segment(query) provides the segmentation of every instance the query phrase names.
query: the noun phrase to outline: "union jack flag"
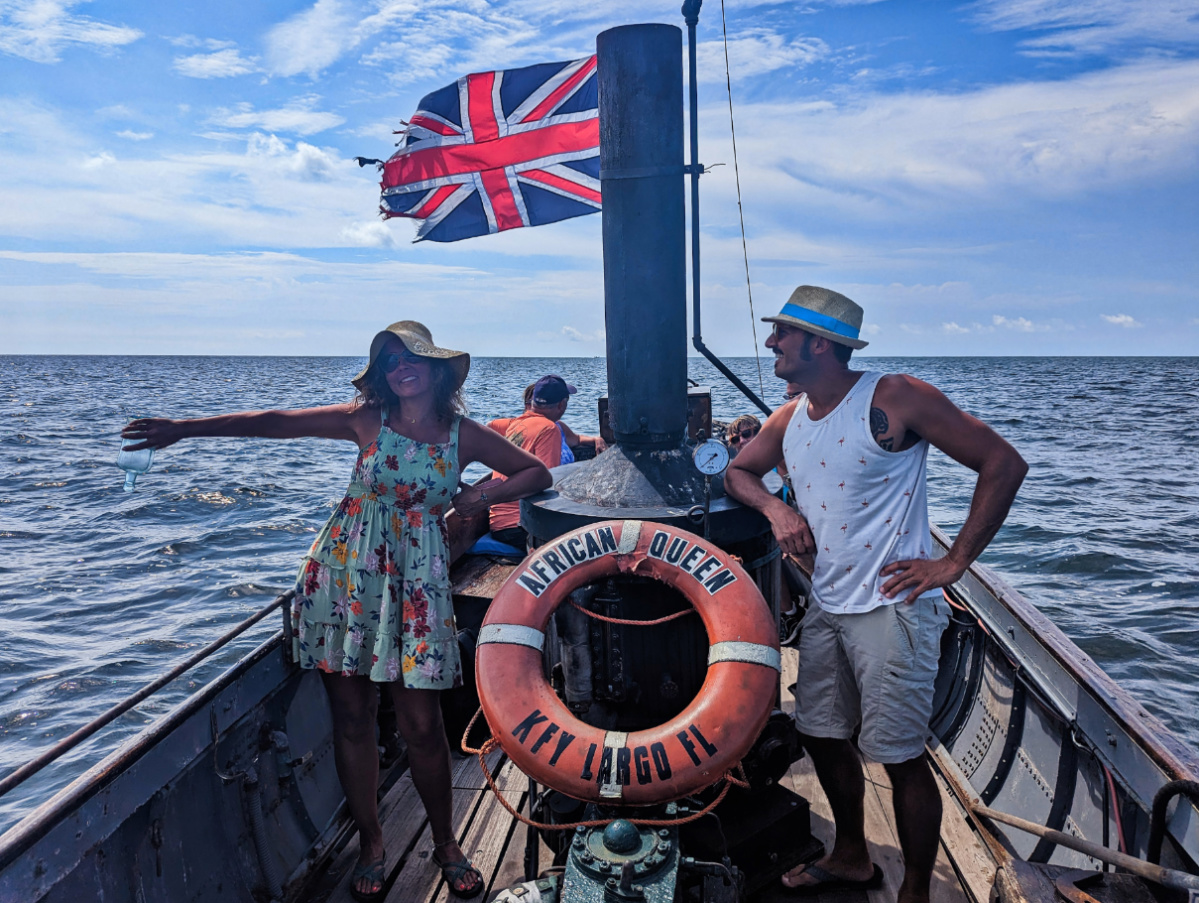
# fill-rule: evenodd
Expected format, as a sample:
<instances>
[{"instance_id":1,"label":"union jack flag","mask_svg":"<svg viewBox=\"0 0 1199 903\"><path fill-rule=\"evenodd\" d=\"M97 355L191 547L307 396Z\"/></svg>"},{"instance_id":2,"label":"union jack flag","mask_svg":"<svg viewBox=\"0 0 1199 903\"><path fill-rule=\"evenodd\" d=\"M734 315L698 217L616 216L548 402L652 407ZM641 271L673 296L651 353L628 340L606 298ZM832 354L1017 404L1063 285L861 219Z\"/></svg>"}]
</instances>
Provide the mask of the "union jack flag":
<instances>
[{"instance_id":1,"label":"union jack flag","mask_svg":"<svg viewBox=\"0 0 1199 903\"><path fill-rule=\"evenodd\" d=\"M416 238L445 242L594 213L600 210L598 99L595 55L584 59L468 75L424 97L405 129L397 151L383 166L381 209L384 218L410 217L421 221Z\"/></svg>"}]
</instances>

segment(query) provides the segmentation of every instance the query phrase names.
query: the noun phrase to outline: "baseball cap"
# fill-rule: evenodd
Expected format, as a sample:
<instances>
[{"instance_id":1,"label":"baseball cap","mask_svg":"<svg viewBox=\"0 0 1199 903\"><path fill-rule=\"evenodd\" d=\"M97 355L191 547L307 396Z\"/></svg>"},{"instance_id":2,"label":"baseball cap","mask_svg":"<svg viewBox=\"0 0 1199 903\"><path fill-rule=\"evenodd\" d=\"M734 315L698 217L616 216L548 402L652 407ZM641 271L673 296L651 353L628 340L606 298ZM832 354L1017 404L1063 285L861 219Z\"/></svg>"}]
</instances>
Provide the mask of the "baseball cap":
<instances>
[{"instance_id":1,"label":"baseball cap","mask_svg":"<svg viewBox=\"0 0 1199 903\"><path fill-rule=\"evenodd\" d=\"M542 377L534 385L532 396L533 404L544 405L551 405L559 403L570 395L576 394L578 388L569 384L560 376L551 374Z\"/></svg>"}]
</instances>

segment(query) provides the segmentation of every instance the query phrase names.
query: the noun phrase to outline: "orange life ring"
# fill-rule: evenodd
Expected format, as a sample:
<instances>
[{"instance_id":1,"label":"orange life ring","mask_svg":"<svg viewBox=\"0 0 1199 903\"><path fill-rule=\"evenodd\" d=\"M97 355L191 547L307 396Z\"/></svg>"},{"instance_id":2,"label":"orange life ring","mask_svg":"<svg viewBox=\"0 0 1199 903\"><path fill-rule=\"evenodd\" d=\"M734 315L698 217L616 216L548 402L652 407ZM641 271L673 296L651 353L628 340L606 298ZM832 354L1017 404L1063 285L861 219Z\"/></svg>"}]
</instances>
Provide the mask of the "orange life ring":
<instances>
[{"instance_id":1,"label":"orange life ring","mask_svg":"<svg viewBox=\"0 0 1199 903\"><path fill-rule=\"evenodd\" d=\"M493 735L515 764L534 780L583 801L641 805L681 798L712 784L745 756L766 722L776 700L780 663L778 636L766 602L746 572L725 552L689 532L651 522L605 521L568 533L532 552L496 594L480 630L476 655L476 682L483 710ZM700 692L678 716L656 728L629 733L604 730L581 722L563 704L544 677L542 657L546 626L554 610L572 591L585 584L620 573L653 577L679 590L701 616L710 641L708 670Z\"/></svg>"}]
</instances>

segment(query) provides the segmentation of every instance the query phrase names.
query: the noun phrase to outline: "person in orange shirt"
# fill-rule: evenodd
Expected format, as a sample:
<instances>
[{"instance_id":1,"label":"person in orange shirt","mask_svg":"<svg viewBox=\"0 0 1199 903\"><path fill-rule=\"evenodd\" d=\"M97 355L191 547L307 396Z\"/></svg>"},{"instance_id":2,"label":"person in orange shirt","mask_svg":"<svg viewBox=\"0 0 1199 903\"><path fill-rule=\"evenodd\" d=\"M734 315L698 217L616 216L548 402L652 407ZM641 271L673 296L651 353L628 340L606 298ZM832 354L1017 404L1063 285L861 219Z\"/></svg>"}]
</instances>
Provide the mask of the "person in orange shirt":
<instances>
[{"instance_id":1,"label":"person in orange shirt","mask_svg":"<svg viewBox=\"0 0 1199 903\"><path fill-rule=\"evenodd\" d=\"M546 375L534 383L531 398L531 406L521 415L508 421L504 434L513 444L536 457L549 468L557 467L562 461L563 438L557 424L566 410L570 396L578 390L557 375ZM522 550L527 547L527 533L520 524L520 503L503 503L491 506L490 517L491 536L498 541ZM495 474L499 480L506 479L503 475Z\"/></svg>"},{"instance_id":2,"label":"person in orange shirt","mask_svg":"<svg viewBox=\"0 0 1199 903\"><path fill-rule=\"evenodd\" d=\"M487 427L497 432L501 435L506 435L507 428L517 418L513 417L495 418L487 423ZM530 383L525 389L523 393L523 399L524 411L527 413L532 408L532 396L536 383Z\"/></svg>"},{"instance_id":3,"label":"person in orange shirt","mask_svg":"<svg viewBox=\"0 0 1199 903\"><path fill-rule=\"evenodd\" d=\"M573 463L574 458L572 449L582 446L591 446L594 450L594 455L606 450L606 444L601 436L596 435L578 434L570 427L559 419L557 424L563 438L563 448L561 464ZM488 422L487 427L505 436L508 428L516 418L512 417L495 418ZM527 413L532 407L532 397L536 383L530 383L525 389L523 395L524 409Z\"/></svg>"}]
</instances>

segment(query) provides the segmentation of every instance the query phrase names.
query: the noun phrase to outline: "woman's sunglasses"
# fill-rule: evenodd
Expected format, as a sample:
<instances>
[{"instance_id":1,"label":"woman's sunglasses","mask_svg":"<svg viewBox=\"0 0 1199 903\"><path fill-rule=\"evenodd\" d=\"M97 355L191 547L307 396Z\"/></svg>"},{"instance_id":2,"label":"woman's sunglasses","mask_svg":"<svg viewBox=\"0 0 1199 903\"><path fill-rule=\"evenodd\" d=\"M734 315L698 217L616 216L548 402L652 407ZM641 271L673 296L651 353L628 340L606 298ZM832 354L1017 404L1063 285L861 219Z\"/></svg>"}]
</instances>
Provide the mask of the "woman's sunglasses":
<instances>
[{"instance_id":1,"label":"woman's sunglasses","mask_svg":"<svg viewBox=\"0 0 1199 903\"><path fill-rule=\"evenodd\" d=\"M422 358L405 348L402 352L393 352L383 355L378 359L380 367L385 374L389 374L395 370L399 365L401 361L410 364L420 362Z\"/></svg>"},{"instance_id":2,"label":"woman's sunglasses","mask_svg":"<svg viewBox=\"0 0 1199 903\"><path fill-rule=\"evenodd\" d=\"M738 444L743 441L747 442L757 435L761 428L747 428L728 435L728 441L733 444Z\"/></svg>"}]
</instances>

